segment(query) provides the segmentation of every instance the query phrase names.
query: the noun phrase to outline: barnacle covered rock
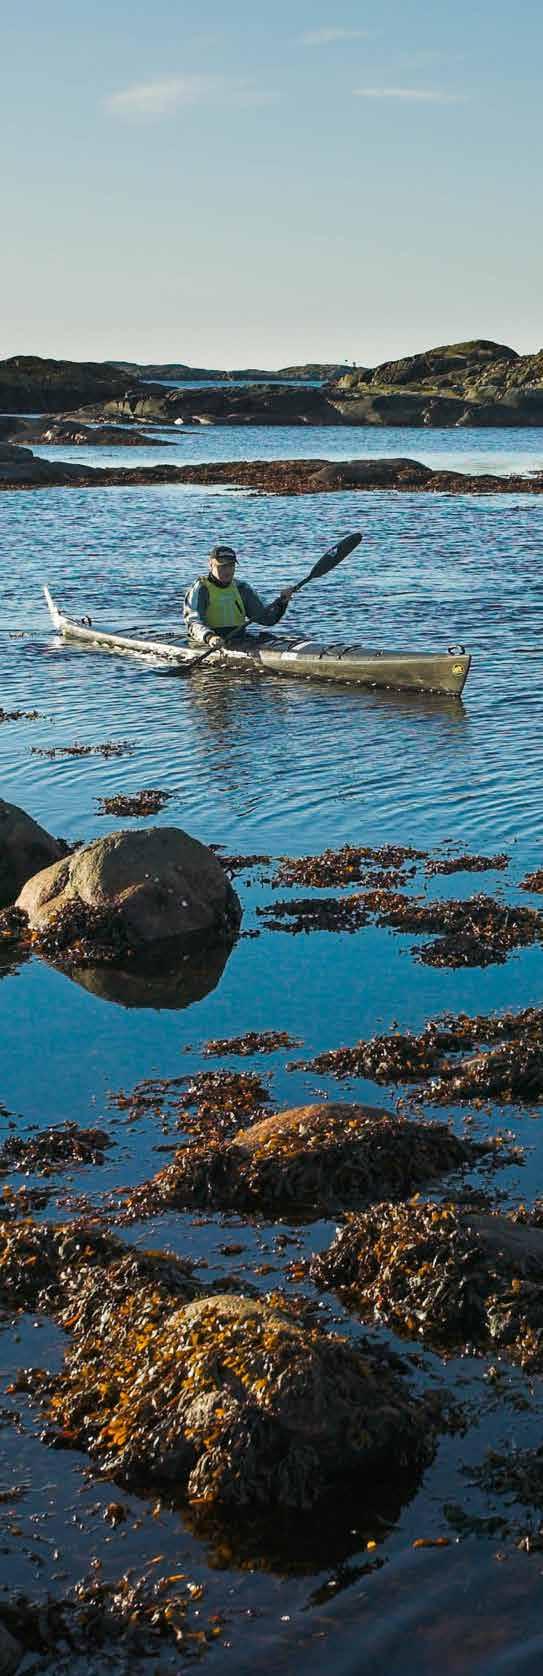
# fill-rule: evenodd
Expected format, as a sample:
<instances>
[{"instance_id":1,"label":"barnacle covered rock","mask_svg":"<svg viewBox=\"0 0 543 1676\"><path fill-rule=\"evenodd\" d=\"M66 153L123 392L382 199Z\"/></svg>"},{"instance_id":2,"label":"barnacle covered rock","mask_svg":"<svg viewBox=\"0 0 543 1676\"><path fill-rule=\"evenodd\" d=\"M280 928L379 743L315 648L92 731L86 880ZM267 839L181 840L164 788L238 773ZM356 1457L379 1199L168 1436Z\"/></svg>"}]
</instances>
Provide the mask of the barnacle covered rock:
<instances>
[{"instance_id":1,"label":"barnacle covered rock","mask_svg":"<svg viewBox=\"0 0 543 1676\"><path fill-rule=\"evenodd\" d=\"M64 845L52 836L23 810L17 806L0 799L0 907L12 903L24 884L41 869L47 868L64 855Z\"/></svg>"},{"instance_id":2,"label":"barnacle covered rock","mask_svg":"<svg viewBox=\"0 0 543 1676\"><path fill-rule=\"evenodd\" d=\"M523 1218L491 1213L474 1213L455 1203L412 1202L395 1205L383 1202L365 1213L352 1215L337 1232L328 1250L312 1258L310 1275L317 1284L338 1290L363 1319L383 1322L401 1334L420 1337L437 1348L451 1351L467 1345L483 1350L495 1345L524 1366L543 1367L543 1232L524 1211Z\"/></svg>"},{"instance_id":3,"label":"barnacle covered rock","mask_svg":"<svg viewBox=\"0 0 543 1676\"><path fill-rule=\"evenodd\" d=\"M406 1121L381 1109L346 1103L311 1104L281 1112L238 1132L227 1145L188 1146L179 1150L170 1164L149 1183L134 1191L129 1202L135 1215L170 1204L181 1208L190 1204L210 1207L320 1215L339 1207L365 1204L383 1196L406 1196L432 1178L465 1164L472 1165L481 1149L458 1138L440 1122Z\"/></svg>"},{"instance_id":4,"label":"barnacle covered rock","mask_svg":"<svg viewBox=\"0 0 543 1676\"><path fill-rule=\"evenodd\" d=\"M117 831L86 845L33 877L22 890L16 905L25 912L39 948L51 958L77 965L91 959L118 959L142 948L173 946L195 949L232 936L242 918L239 900L220 862L207 847L180 829L154 826L142 831Z\"/></svg>"},{"instance_id":5,"label":"barnacle covered rock","mask_svg":"<svg viewBox=\"0 0 543 1676\"><path fill-rule=\"evenodd\" d=\"M288 1311L261 1300L218 1294L168 1311L158 1319L150 1306L118 1311L116 1319L99 1320L95 1312L86 1330L77 1329L62 1372L50 1383L50 1416L76 1446L83 1446L99 1459L102 1469L128 1484L157 1483L201 1507L308 1510L336 1490L358 1497L389 1468L392 1451L396 1469L422 1467L431 1454L425 1405L411 1397L404 1383L382 1354L300 1324Z\"/></svg>"}]
</instances>

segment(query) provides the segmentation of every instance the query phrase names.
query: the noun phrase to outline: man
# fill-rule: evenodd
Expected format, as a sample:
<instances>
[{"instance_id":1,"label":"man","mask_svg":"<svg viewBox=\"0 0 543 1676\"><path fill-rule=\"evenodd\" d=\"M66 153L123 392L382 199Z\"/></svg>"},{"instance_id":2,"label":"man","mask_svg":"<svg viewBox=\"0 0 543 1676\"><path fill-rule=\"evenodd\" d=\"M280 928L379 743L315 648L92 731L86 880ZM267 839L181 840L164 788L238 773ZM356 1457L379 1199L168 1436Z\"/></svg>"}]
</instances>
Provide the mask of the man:
<instances>
[{"instance_id":1,"label":"man","mask_svg":"<svg viewBox=\"0 0 543 1676\"><path fill-rule=\"evenodd\" d=\"M197 579L188 590L184 603L184 618L189 638L194 643L206 643L210 648L217 649L227 642L233 630L242 631L247 623L254 622L270 627L281 620L295 587L284 588L274 601L266 606L248 583L235 581L236 552L228 546L215 546L209 556L207 575Z\"/></svg>"}]
</instances>

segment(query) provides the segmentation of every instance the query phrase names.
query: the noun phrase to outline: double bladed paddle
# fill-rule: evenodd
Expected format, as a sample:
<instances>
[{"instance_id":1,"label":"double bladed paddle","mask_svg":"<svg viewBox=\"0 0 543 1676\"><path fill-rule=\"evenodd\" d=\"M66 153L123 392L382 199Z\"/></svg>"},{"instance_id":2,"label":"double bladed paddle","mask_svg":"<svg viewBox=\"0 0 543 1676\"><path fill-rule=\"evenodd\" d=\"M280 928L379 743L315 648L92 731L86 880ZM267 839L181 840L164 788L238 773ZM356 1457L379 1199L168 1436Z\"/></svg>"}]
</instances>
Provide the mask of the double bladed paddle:
<instances>
[{"instance_id":1,"label":"double bladed paddle","mask_svg":"<svg viewBox=\"0 0 543 1676\"><path fill-rule=\"evenodd\" d=\"M342 538L334 547L326 552L313 566L309 573L293 586L291 592L291 597L310 582L325 576L338 566L360 543L362 539L361 533L356 532ZM208 647L202 655L185 666L188 673L197 668L218 648ZM244 632L242 628L225 633L224 639L229 641Z\"/></svg>"}]
</instances>

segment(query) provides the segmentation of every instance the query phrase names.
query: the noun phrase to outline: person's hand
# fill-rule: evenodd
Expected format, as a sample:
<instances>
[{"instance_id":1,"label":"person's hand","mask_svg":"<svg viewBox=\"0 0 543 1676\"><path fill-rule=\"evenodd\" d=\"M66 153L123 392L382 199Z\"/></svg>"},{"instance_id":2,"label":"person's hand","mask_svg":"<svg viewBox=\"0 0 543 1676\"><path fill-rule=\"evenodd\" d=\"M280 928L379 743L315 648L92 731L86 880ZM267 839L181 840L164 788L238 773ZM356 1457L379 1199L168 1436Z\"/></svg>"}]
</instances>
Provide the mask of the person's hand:
<instances>
[{"instance_id":1,"label":"person's hand","mask_svg":"<svg viewBox=\"0 0 543 1676\"><path fill-rule=\"evenodd\" d=\"M223 644L221 637L213 633L206 637L206 643L210 649L217 650L221 648Z\"/></svg>"},{"instance_id":2,"label":"person's hand","mask_svg":"<svg viewBox=\"0 0 543 1676\"><path fill-rule=\"evenodd\" d=\"M292 585L281 590L279 597L282 602L286 605L290 600L292 596L295 591L295 585Z\"/></svg>"}]
</instances>

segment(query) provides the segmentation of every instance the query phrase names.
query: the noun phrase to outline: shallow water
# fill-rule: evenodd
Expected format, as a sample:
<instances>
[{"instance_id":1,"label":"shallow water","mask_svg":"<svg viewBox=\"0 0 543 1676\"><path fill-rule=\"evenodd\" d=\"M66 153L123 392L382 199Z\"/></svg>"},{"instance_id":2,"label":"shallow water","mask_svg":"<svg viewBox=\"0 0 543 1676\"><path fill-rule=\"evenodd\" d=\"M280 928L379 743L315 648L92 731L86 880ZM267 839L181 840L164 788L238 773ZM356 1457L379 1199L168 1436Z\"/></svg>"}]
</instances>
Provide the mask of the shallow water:
<instances>
[{"instance_id":1,"label":"shallow water","mask_svg":"<svg viewBox=\"0 0 543 1676\"><path fill-rule=\"evenodd\" d=\"M160 818L233 852L306 853L341 844L399 841L430 849L451 840L462 849L511 853L508 872L435 879L432 894L466 895L480 889L538 905L517 888L527 868L542 865L541 657L543 505L539 499L358 494L297 499L160 488L26 492L2 496L1 706L38 709L40 719L0 725L0 793L70 840L104 834L120 822L98 815L97 798L157 785L174 793ZM304 1057L392 1025L416 1028L445 1009L479 1012L541 1001L542 955L537 946L485 970L444 971L415 964L411 939L371 928L352 935L262 936L238 941L221 974L210 969L208 993L181 1010L118 1004L34 960L7 974L0 983L0 1096L19 1131L68 1118L106 1125L116 1143L103 1168L57 1178L48 1214L68 1215L73 1192L83 1191L99 1204L102 1192L145 1177L165 1162L160 1148L178 1139L151 1116L127 1126L108 1104L108 1090L201 1068L204 1041L262 1028L285 1029L302 1040ZM455 1364L448 1377L465 1375L478 1416L466 1441L446 1439L423 1487L379 1550L387 1569L360 1580L355 1570L365 1561L353 1542L353 1571L330 1564L308 1579L253 1574L240 1566L221 1572L171 1512L155 1526L144 1503L142 1536L125 1538L140 1560L163 1546L177 1569L179 1542L215 1604L231 1603L229 1639L237 1657L282 1670L295 1657L309 1661L313 1633L332 1669L355 1676L365 1635L374 1670L410 1676L415 1664L405 1629L407 1602L431 1671L440 1616L427 1625L427 1595L449 1554L411 1556L412 1539L443 1531L443 1501L466 1499L462 1459L479 1459L491 1438L511 1435L512 1408L486 1409L482 1365ZM179 635L182 593L216 540L234 542L250 578L266 597L303 573L341 533L360 527L364 543L336 573L299 596L286 621L293 629L380 646L440 648L462 640L474 654L463 702L202 671L189 679L165 678L133 661L61 644L50 630L40 586L46 580L61 606L115 628ZM504 1591L495 1543L480 1539L452 1552L443 1604L461 1634L464 1597L471 1615L479 1576L487 1629ZM527 1148L525 1164L501 1173L499 1184L510 1200L535 1197L543 1182L540 1109L492 1108L475 1119L482 1134L509 1125ZM225 1218L210 1218L201 1227L180 1215L129 1232L127 1237L192 1253L220 1274ZM50 1455L37 1440L28 1408L23 1455L31 1482L21 1517L25 1530L44 1482L58 1484L60 1526L84 1458ZM519 1555L512 1563L501 1647L515 1647L519 1610L535 1625L540 1582L538 1562ZM286 1070L290 1052L253 1063L269 1075L272 1098L281 1105L339 1091L334 1079ZM282 1283L272 1228L243 1226L239 1273L254 1281L255 1255L275 1266L263 1287ZM129 740L134 754L106 761L99 757L44 759L31 749ZM269 885L237 878L247 929L258 926L254 908L271 897ZM390 1108L399 1092L355 1081L344 1090ZM514 1437L541 1434L538 1390L525 1419L514 1413ZM11 1545L7 1581L28 1585L33 1570ZM329 1223L297 1234L305 1251L329 1242ZM2 1473L14 1472L11 1433L2 1430ZM233 457L221 433L204 433L201 443ZM481 433L454 433L454 446L478 448ZM321 1603L329 1576L341 1597L332 1610ZM394 1580L394 1609L385 1630L386 1578ZM32 1323L21 1351L13 1347L14 1360L32 1360ZM79 1537L67 1573L82 1574ZM346 441L344 433L326 432L326 451ZM127 1559L119 1535L107 1560ZM276 431L265 433L270 454L279 453ZM470 1670L487 1670L475 1644ZM244 1621L254 1609L264 1615L256 1627ZM376 452L392 451L375 432ZM423 433L428 452L438 433ZM465 1114L450 1111L460 1129Z\"/></svg>"}]
</instances>

